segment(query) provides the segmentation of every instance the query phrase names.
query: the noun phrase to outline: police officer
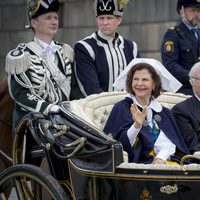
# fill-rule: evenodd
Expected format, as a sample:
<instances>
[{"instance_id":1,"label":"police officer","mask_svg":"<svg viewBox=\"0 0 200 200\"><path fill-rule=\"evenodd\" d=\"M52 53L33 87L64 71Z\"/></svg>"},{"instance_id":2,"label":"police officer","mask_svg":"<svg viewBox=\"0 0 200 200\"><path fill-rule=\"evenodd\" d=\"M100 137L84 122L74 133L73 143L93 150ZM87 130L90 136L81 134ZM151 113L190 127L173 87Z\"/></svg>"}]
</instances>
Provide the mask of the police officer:
<instances>
[{"instance_id":1,"label":"police officer","mask_svg":"<svg viewBox=\"0 0 200 200\"><path fill-rule=\"evenodd\" d=\"M186 94L192 94L192 89L190 84L188 75L191 68L196 62L200 61L200 36L199 32L200 20L200 0L177 0L177 11L181 18L180 23L175 26L168 29L163 38L161 49L161 53L162 61L164 65L183 85L179 91Z\"/></svg>"},{"instance_id":2,"label":"police officer","mask_svg":"<svg viewBox=\"0 0 200 200\"><path fill-rule=\"evenodd\" d=\"M138 56L137 44L134 42L126 39L117 33L117 27L121 24L123 13L124 8L129 0L94 0L94 9L98 27L98 30L82 40L78 41L75 45L74 49L75 53L76 71L80 87L85 96L96 93L100 93L106 91L114 91L113 83L120 73L129 63L132 59Z\"/></svg>"},{"instance_id":3,"label":"police officer","mask_svg":"<svg viewBox=\"0 0 200 200\"><path fill-rule=\"evenodd\" d=\"M59 112L58 102L69 100L76 97L72 95L74 91L73 82L73 69L74 53L72 48L68 45L64 43L60 43L53 40L54 37L57 32L59 23L58 16L58 12L60 4L58 0L29 0L28 5L28 14L30 23L29 27L33 30L34 34L33 42L25 43L20 43L16 49L12 50L7 54L6 61L6 71L8 75L8 79L9 91L16 104L13 113L13 127L15 128L22 117L29 112L40 112L47 115L50 112Z\"/></svg>"}]
</instances>

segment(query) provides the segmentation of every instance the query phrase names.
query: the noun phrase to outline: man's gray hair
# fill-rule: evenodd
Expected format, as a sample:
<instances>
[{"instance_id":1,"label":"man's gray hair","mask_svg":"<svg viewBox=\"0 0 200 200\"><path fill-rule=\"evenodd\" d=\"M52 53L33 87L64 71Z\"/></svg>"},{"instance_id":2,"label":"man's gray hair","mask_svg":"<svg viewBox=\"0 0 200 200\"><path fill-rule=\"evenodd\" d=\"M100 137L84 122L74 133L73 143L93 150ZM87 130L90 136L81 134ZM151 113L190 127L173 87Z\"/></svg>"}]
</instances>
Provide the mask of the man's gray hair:
<instances>
[{"instance_id":1,"label":"man's gray hair","mask_svg":"<svg viewBox=\"0 0 200 200\"><path fill-rule=\"evenodd\" d=\"M194 77L197 72L197 70L200 70L200 62L198 62L194 64L190 70L189 75L189 77Z\"/></svg>"}]
</instances>

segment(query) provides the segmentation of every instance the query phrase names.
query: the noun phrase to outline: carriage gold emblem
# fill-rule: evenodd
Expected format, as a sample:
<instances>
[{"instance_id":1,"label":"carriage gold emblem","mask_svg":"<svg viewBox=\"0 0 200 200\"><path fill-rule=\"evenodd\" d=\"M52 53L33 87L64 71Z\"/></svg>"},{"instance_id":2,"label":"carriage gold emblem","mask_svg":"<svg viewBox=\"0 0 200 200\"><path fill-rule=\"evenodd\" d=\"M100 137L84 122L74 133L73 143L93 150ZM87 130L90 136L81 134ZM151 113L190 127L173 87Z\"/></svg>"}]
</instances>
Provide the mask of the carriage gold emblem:
<instances>
[{"instance_id":1,"label":"carriage gold emblem","mask_svg":"<svg viewBox=\"0 0 200 200\"><path fill-rule=\"evenodd\" d=\"M174 50L174 42L172 41L166 41L164 47L164 51L167 52L173 52Z\"/></svg>"},{"instance_id":2,"label":"carriage gold emblem","mask_svg":"<svg viewBox=\"0 0 200 200\"><path fill-rule=\"evenodd\" d=\"M149 191L148 191L146 187L145 186L144 190L143 190L141 195L140 196L140 200L153 200L152 196L151 196Z\"/></svg>"}]
</instances>

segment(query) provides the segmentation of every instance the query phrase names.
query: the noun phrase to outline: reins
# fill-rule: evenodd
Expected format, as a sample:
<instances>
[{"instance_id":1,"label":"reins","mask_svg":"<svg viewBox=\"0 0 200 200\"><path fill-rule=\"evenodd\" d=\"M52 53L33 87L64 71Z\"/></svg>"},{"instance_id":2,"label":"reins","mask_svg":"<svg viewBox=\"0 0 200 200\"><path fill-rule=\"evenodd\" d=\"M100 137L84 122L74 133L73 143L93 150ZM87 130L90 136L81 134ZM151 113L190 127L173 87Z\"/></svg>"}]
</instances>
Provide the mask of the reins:
<instances>
[{"instance_id":1,"label":"reins","mask_svg":"<svg viewBox=\"0 0 200 200\"><path fill-rule=\"evenodd\" d=\"M9 122L5 120L0 117L0 122L1 122L11 128L12 128L12 123Z\"/></svg>"}]
</instances>

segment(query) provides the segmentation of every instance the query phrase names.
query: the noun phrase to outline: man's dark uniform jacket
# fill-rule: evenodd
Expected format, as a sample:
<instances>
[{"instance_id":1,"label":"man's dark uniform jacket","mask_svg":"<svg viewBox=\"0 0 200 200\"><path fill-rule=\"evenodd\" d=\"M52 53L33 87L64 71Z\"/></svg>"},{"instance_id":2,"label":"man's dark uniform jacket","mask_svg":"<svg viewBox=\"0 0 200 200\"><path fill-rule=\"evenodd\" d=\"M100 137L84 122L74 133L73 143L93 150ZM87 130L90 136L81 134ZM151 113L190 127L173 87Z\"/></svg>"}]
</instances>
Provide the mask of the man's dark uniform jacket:
<instances>
[{"instance_id":1,"label":"man's dark uniform jacket","mask_svg":"<svg viewBox=\"0 0 200 200\"><path fill-rule=\"evenodd\" d=\"M188 147L190 151L190 153L192 153L196 151L200 151L200 101L194 96L174 106L172 110L174 114L176 120L178 124L180 130L184 138L185 142Z\"/></svg>"},{"instance_id":2,"label":"man's dark uniform jacket","mask_svg":"<svg viewBox=\"0 0 200 200\"><path fill-rule=\"evenodd\" d=\"M168 69L170 73L176 77L183 85L179 91L177 92L181 92L185 94L192 94L192 89L190 84L189 81L188 75L191 68L195 63L199 61L199 47L197 38L195 36L194 32L188 28L185 24L186 23L181 22L181 23L174 27L169 28L165 35L164 35L161 47L161 54L163 65Z\"/></svg>"}]
</instances>

